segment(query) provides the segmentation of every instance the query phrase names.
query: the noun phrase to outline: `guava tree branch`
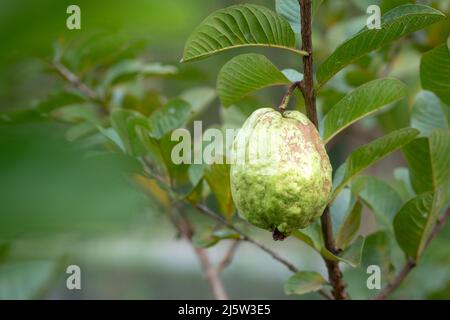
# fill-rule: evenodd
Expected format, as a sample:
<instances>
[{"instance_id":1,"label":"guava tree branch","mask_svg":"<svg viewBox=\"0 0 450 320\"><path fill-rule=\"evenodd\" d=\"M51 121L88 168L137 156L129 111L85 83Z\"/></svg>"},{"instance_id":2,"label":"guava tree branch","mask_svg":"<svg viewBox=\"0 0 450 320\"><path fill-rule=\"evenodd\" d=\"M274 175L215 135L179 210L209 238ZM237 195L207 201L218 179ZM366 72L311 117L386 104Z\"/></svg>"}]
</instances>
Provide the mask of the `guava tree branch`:
<instances>
[{"instance_id":1,"label":"guava tree branch","mask_svg":"<svg viewBox=\"0 0 450 320\"><path fill-rule=\"evenodd\" d=\"M192 238L194 234L194 229L192 224L190 220L182 214L179 220L174 219L173 215L170 216L170 219L177 229L180 234L190 245L197 257L201 264L203 270L203 274L210 286L214 297L217 300L228 300L228 297L224 287L223 283L220 278L220 272L218 272L218 268L216 268L212 265L210 261L206 250L195 246L192 241Z\"/></svg>"},{"instance_id":2,"label":"guava tree branch","mask_svg":"<svg viewBox=\"0 0 450 320\"><path fill-rule=\"evenodd\" d=\"M220 262L216 268L217 272L220 273L230 264L239 246L240 242L236 240L232 242L232 243L225 254Z\"/></svg>"},{"instance_id":3,"label":"guava tree branch","mask_svg":"<svg viewBox=\"0 0 450 320\"><path fill-rule=\"evenodd\" d=\"M301 90L305 101L307 116L316 127L318 127L318 121L316 105L316 98L314 86L313 61L312 36L312 5L311 0L299 0L300 7L301 25L302 51L307 51L308 55L303 56L303 70L304 78L300 85ZM327 268L330 282L333 288L332 294L336 300L344 300L349 298L345 290L346 286L342 280L343 276L340 270L338 262L329 260L324 258ZM336 253L335 242L333 234L331 219L328 206L321 217L321 223L325 246L331 252Z\"/></svg>"},{"instance_id":4,"label":"guava tree branch","mask_svg":"<svg viewBox=\"0 0 450 320\"><path fill-rule=\"evenodd\" d=\"M403 281L416 266L416 262L413 259L409 258L408 259L404 266L393 280L377 295L372 298L375 300L384 300L400 286ZM426 242L424 250L429 246L432 241L438 234L442 230L450 216L450 208L448 208L444 214L438 219L431 233Z\"/></svg>"},{"instance_id":5,"label":"guava tree branch","mask_svg":"<svg viewBox=\"0 0 450 320\"><path fill-rule=\"evenodd\" d=\"M225 218L216 213L206 206L202 204L196 204L195 207L200 211L206 215L219 222L223 225L234 231L239 234L242 238L242 240L251 243L270 255L276 260L281 263L289 269L293 274L300 271L291 263L274 251L273 251L249 236L232 224L228 222Z\"/></svg>"},{"instance_id":6,"label":"guava tree branch","mask_svg":"<svg viewBox=\"0 0 450 320\"><path fill-rule=\"evenodd\" d=\"M53 61L50 63L50 67L64 80L69 83L72 87L78 91L86 98L100 107L96 111L101 115L106 115L108 110L106 102L102 99L99 96L95 91L80 80L80 78L63 65L60 61Z\"/></svg>"},{"instance_id":7,"label":"guava tree branch","mask_svg":"<svg viewBox=\"0 0 450 320\"><path fill-rule=\"evenodd\" d=\"M251 237L246 234L238 228L236 227L221 216L206 206L202 204L197 204L193 206L201 212L215 220L239 234L242 238L242 240L251 243L257 247L271 256L276 260L282 264L292 272L295 273L301 271L291 263L274 251L268 248ZM316 291L325 298L331 301L331 297L323 290Z\"/></svg>"}]
</instances>

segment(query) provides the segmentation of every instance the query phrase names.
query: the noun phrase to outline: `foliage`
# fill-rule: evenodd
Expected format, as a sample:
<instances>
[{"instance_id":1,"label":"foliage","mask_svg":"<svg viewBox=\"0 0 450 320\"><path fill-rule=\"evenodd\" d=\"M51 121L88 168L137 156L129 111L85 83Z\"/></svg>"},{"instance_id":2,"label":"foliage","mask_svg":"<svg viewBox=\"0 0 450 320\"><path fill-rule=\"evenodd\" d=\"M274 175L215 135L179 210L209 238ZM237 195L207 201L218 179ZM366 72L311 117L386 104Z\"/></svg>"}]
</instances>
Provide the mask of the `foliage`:
<instances>
[{"instance_id":1,"label":"foliage","mask_svg":"<svg viewBox=\"0 0 450 320\"><path fill-rule=\"evenodd\" d=\"M135 212L143 209L143 192L152 215L163 213L183 237L202 250L224 242L245 240L244 231L256 232L238 217L231 196L228 164L175 164L170 157L177 141L170 138L176 128L191 134L194 120L202 120L218 130L241 125L253 110L267 104L278 106L281 101L279 87L287 87L304 79L299 63L307 53L300 48L300 7L295 0L277 0L273 9L251 4L239 4L213 11L187 38L181 64L175 61L160 62L147 59L141 37L112 39L110 35L56 41L53 54L44 53L45 64L38 64L39 73L52 78L52 88L28 107L0 109L1 149L9 151L1 160L0 242L26 241L35 236L54 236L79 231L93 234L132 224L132 218L122 214L130 207ZM352 16L365 14L360 2L313 1L314 25L318 26L314 57L317 61L316 86L319 117L319 131L334 164L333 195L329 205L336 234L337 253L327 250L319 223L294 232L290 241L303 243L326 260L349 266L344 273L352 296L366 298L378 293L365 290L365 282L356 282L370 264L380 265L385 286L405 260L418 263L417 273L424 272L419 265L449 264L448 253L439 255L429 242L435 226L448 209L450 201L450 110L450 37L443 2L431 1L432 5L412 4L407 1L377 1L383 8L381 30L364 28L365 16L356 21ZM0 284L14 288L6 298L34 298L59 268L64 255L59 254L50 261L17 262L0 248ZM318 269L297 271L285 282L284 289L289 296L328 291L329 280ZM217 75L216 89L206 86L208 66L186 64L222 54L213 59L225 63ZM11 279L10 273L21 273L25 279L35 264L40 276L25 289ZM70 142L52 141L48 132L41 137L39 124L50 125ZM404 156L403 168L393 168L383 159L395 153L396 161L401 161L399 152ZM292 93L292 107L304 112L305 100ZM408 288L415 286L414 278L399 291L399 297L409 297ZM218 212L214 219L201 220L201 213ZM349 147L359 136L366 137L363 144ZM194 144L189 151L193 159L200 152ZM450 271L443 271L443 280L450 284ZM32 129L28 135L19 132L25 125ZM230 58L240 47L248 52ZM422 294L440 294L439 287ZM47 193L58 201L45 201ZM196 141L204 148L208 143ZM53 183L41 184L46 178ZM182 228L175 221L184 221ZM375 170L384 165L387 170ZM52 177L41 172L53 172ZM26 182L29 189L21 190ZM442 234L448 236L448 227Z\"/></svg>"}]
</instances>

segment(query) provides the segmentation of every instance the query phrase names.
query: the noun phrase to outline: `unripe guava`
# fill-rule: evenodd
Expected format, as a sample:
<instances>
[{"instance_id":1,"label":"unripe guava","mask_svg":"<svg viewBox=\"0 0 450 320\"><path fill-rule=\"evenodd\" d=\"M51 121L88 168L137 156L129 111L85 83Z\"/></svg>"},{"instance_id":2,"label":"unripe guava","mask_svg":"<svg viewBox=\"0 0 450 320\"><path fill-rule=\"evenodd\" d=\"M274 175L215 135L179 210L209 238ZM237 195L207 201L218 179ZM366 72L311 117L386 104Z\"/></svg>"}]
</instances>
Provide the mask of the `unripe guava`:
<instances>
[{"instance_id":1,"label":"unripe guava","mask_svg":"<svg viewBox=\"0 0 450 320\"><path fill-rule=\"evenodd\" d=\"M275 240L283 239L296 229L305 228L321 216L330 198L332 183L332 168L323 143L316 128L305 115L297 111L287 111L282 114L272 108L263 108L255 111L246 121L233 142L232 149L233 161L230 172L232 196L240 215L253 225L273 232Z\"/></svg>"}]
</instances>

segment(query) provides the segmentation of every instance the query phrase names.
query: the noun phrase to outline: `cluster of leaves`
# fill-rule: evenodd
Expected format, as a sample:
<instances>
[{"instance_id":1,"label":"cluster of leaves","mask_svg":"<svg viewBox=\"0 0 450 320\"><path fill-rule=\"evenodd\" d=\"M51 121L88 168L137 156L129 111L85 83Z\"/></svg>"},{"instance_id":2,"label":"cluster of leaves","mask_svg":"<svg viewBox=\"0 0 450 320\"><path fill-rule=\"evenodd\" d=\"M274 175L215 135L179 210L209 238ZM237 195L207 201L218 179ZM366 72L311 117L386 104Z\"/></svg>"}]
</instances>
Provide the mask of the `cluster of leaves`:
<instances>
[{"instance_id":1,"label":"cluster of leaves","mask_svg":"<svg viewBox=\"0 0 450 320\"><path fill-rule=\"evenodd\" d=\"M450 133L448 124L450 51L446 42L423 54L420 69L420 77L423 90L416 95L411 114L410 126L393 131L353 151L335 172L333 197L330 203L337 236L337 246L342 252L337 256L326 249L317 225L295 232L293 236L309 245L327 259L343 262L353 267L360 265L363 251L371 255L381 246L387 247L394 236L407 258L417 262L422 254L437 219L448 206L449 194ZM264 7L247 4L233 6L214 12L203 21L186 41L183 62L199 60L229 49L261 46L286 50L301 55L307 54L298 49L300 26L299 16L300 8L297 0L276 0L276 12ZM316 88L320 99L327 99L327 83L349 65L369 64L377 57L373 52L384 48L397 40L445 19L445 14L429 6L397 1L382 18L381 29L363 28L335 49L318 67ZM325 145L349 126L405 98L409 93L406 85L398 79L371 75L372 79L354 73L356 88L340 94L333 106L324 108L319 130ZM222 103L226 107L234 104L253 92L270 86L285 85L302 80L302 74L291 69L279 70L265 55L249 53L237 56L223 66L217 78L217 91ZM360 175L363 171L397 150L402 150L409 168L401 168L402 175L394 186L376 177ZM298 273L288 280L285 288L287 294L301 294L322 289L327 282L318 272L303 271ZM364 237L359 235L363 205L367 206L376 216L379 227L377 231ZM389 256L383 256L381 261L371 261L381 266L390 265ZM319 10L322 1L313 1L313 14ZM332 83L331 88L337 87Z\"/></svg>"},{"instance_id":2,"label":"cluster of leaves","mask_svg":"<svg viewBox=\"0 0 450 320\"><path fill-rule=\"evenodd\" d=\"M376 263L382 267L383 279L390 279L394 267L392 250L398 245L406 257L417 262L422 255L435 222L447 207L450 199L449 189L450 135L448 118L450 101L450 42L439 44L422 55L420 69L421 88L412 90L400 80L380 75L379 71L391 58L389 54L400 38L410 37L414 32L440 22L446 17L441 12L428 6L399 1L394 5L380 0L384 13L381 30L362 29L336 48L318 67L316 87L321 114L319 130L325 144L338 139L338 134L353 124L376 114L387 134L351 152L335 172L333 197L330 203L339 255L326 250L319 224L294 232L293 236L327 259L341 262L353 268ZM63 78L65 86L31 109L16 110L0 114L0 125L11 125L27 121L55 121L67 124L66 139L106 147L108 151L138 160L139 165L132 170L136 182L169 214L179 205L207 203L222 215L229 225L239 223L232 200L229 184L229 166L224 164L202 165L173 164L171 155L175 142L170 140L173 129L190 128L194 119L198 119L218 94L221 104L222 127L238 127L255 106L250 95L261 89L273 86L284 86L303 80L303 75L292 68L280 70L265 55L250 53L236 56L224 65L218 75L217 88L195 87L168 98L160 92L161 79L174 80L180 72L178 66L152 62L135 58L145 45L141 40L123 47L123 39L111 38L104 39L92 38L72 46L57 45L49 69ZM300 8L297 0L276 0L275 10L251 4L241 4L216 11L204 20L187 40L182 61L189 62L203 59L227 50L245 47L263 47L284 50L286 55L306 55L299 48ZM285 288L286 294L303 294L320 290L328 283L319 272L302 270L287 281ZM363 171L398 150L402 151L409 166L396 169L391 182L377 177L362 175ZM241 239L234 231L215 224L198 228L192 240L195 245L202 248L210 247L225 239ZM399 128L381 120L391 116L407 102L407 95L413 100L408 123ZM377 223L376 231L365 236L360 235L364 207L373 212ZM319 12L322 5L333 5L325 1L313 0L313 13Z\"/></svg>"}]
</instances>

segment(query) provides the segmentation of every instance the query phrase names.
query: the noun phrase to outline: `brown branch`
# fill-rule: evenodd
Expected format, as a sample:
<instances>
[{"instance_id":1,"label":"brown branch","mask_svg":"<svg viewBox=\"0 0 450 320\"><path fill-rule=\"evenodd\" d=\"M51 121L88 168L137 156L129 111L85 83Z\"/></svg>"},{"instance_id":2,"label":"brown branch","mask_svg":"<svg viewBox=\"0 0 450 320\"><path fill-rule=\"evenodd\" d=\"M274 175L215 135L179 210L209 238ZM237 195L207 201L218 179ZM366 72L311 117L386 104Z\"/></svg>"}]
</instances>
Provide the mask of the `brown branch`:
<instances>
[{"instance_id":1,"label":"brown branch","mask_svg":"<svg viewBox=\"0 0 450 320\"><path fill-rule=\"evenodd\" d=\"M380 293L373 297L374 300L384 300L400 286L403 281L416 266L416 261L410 258L408 258L407 262L401 270L396 276ZM446 212L439 218L426 242L423 251L429 246L432 241L438 234L442 230L450 216L450 208L448 208Z\"/></svg>"},{"instance_id":2,"label":"brown branch","mask_svg":"<svg viewBox=\"0 0 450 320\"><path fill-rule=\"evenodd\" d=\"M275 259L287 267L291 272L296 273L300 271L291 263L273 251L244 233L226 220L203 204L196 204L195 207L203 213L210 217L219 222L223 225L231 229L240 235L244 241L251 243L270 255Z\"/></svg>"},{"instance_id":3,"label":"brown branch","mask_svg":"<svg viewBox=\"0 0 450 320\"><path fill-rule=\"evenodd\" d=\"M101 115L106 115L108 108L106 102L101 99L95 91L85 84L73 73L61 63L58 61L53 61L50 65L62 79L66 81L74 88L78 91L89 100L94 103L100 106L96 111Z\"/></svg>"},{"instance_id":4,"label":"brown branch","mask_svg":"<svg viewBox=\"0 0 450 320\"><path fill-rule=\"evenodd\" d=\"M233 241L231 245L220 262L216 268L217 272L220 273L230 264L239 246L240 242L238 241Z\"/></svg>"},{"instance_id":5,"label":"brown branch","mask_svg":"<svg viewBox=\"0 0 450 320\"><path fill-rule=\"evenodd\" d=\"M316 105L316 98L314 86L312 36L312 13L311 0L299 0L300 7L301 25L302 50L309 54L303 57L303 67L304 79L300 84L300 88L304 97L307 115L313 124L318 128L318 121ZM344 300L349 298L345 290L346 285L344 284L338 262L329 260L324 258L327 268L330 282L333 288L332 294L336 300ZM321 217L321 223L325 246L331 253L336 253L335 243L333 233L331 219L328 206Z\"/></svg>"},{"instance_id":6,"label":"brown branch","mask_svg":"<svg viewBox=\"0 0 450 320\"><path fill-rule=\"evenodd\" d=\"M300 5L301 25L302 50L307 52L309 54L302 57L303 61L303 70L304 78L300 85L305 101L307 115L317 128L318 123L315 92L313 74L313 60L312 37L312 15L311 0L299 0Z\"/></svg>"},{"instance_id":7,"label":"brown branch","mask_svg":"<svg viewBox=\"0 0 450 320\"><path fill-rule=\"evenodd\" d=\"M291 263L274 251L268 248L254 239L247 235L239 229L216 213L214 212L206 206L202 204L196 204L195 207L199 210L206 215L219 222L223 225L231 229L241 235L243 241L246 241L254 245L271 256L272 258L276 260L282 264L292 272L295 273L301 271ZM319 290L318 293L327 299L331 300L331 298L324 290Z\"/></svg>"},{"instance_id":8,"label":"brown branch","mask_svg":"<svg viewBox=\"0 0 450 320\"><path fill-rule=\"evenodd\" d=\"M206 250L195 246L192 241L192 238L194 234L194 229L191 222L185 215L181 214L181 218L177 221L172 218L171 219L172 222L178 230L182 237L189 243L200 262L202 266L204 276L208 282L211 288L213 295L216 300L229 300L227 295L223 284L219 276L219 274L216 270L212 265L210 261Z\"/></svg>"},{"instance_id":9,"label":"brown branch","mask_svg":"<svg viewBox=\"0 0 450 320\"><path fill-rule=\"evenodd\" d=\"M198 248L193 245L192 242L189 242L194 250L202 265L203 273L209 284L213 293L214 298L217 300L229 300L227 295L223 284L216 269L210 264L209 258L205 249Z\"/></svg>"}]
</instances>

